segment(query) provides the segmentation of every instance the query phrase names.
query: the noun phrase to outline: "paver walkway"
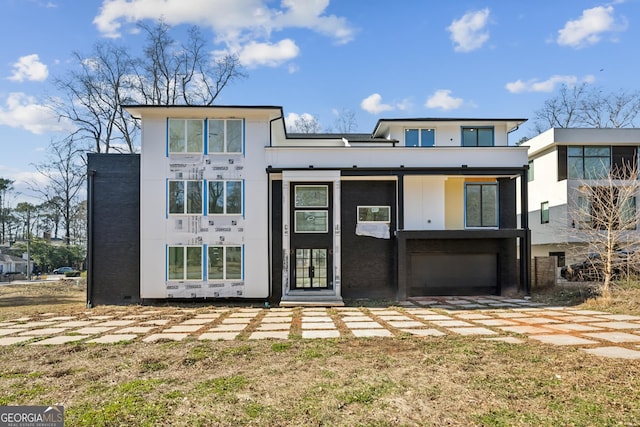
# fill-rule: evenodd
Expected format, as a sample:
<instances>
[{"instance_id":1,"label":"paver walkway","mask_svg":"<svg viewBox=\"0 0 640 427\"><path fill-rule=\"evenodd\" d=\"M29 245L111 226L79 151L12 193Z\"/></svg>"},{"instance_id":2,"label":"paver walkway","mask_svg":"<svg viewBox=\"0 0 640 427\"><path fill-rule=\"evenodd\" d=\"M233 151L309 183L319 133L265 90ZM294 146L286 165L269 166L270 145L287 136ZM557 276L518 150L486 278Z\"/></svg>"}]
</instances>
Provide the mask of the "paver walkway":
<instances>
[{"instance_id":1,"label":"paver walkway","mask_svg":"<svg viewBox=\"0 0 640 427\"><path fill-rule=\"evenodd\" d=\"M634 359L640 360L640 316L613 314L600 311L584 310L568 307L551 307L525 300L496 297L446 298L418 298L399 307L383 308L348 307L326 308L309 307L287 308L204 307L198 308L158 307L144 307L132 316L125 311L100 316L91 311L72 316L57 316L53 313L0 321L0 345L58 345L81 342L103 344L137 340L149 343L168 340L179 341L190 337L201 340L243 340L266 339L285 340L294 335L305 339L379 337L390 337L407 334L423 337L450 335L474 336L516 344L528 339L547 344L562 346L575 346L586 352L603 357Z\"/></svg>"}]
</instances>

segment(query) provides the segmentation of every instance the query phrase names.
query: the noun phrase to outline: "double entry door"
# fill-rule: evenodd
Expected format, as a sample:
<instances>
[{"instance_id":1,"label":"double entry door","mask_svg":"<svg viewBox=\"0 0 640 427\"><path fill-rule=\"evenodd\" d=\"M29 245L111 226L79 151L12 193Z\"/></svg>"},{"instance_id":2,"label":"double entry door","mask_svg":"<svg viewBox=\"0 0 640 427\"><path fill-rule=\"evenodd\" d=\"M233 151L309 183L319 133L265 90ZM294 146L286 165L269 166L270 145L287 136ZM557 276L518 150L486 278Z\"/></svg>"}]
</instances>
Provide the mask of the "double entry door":
<instances>
[{"instance_id":1,"label":"double entry door","mask_svg":"<svg viewBox=\"0 0 640 427\"><path fill-rule=\"evenodd\" d=\"M294 183L291 187L291 223L292 227L291 240L291 250L292 260L291 264L292 289L301 290L320 290L333 288L333 276L332 271L333 265L332 204L332 183Z\"/></svg>"}]
</instances>

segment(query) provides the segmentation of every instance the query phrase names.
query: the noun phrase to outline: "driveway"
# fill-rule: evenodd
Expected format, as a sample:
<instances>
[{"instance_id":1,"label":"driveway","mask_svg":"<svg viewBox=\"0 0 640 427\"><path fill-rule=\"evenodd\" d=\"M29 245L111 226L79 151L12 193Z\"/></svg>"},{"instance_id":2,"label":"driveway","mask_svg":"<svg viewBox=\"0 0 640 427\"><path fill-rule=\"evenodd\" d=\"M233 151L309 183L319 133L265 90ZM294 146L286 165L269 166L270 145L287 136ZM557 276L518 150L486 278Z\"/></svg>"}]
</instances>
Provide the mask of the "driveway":
<instances>
[{"instance_id":1,"label":"driveway","mask_svg":"<svg viewBox=\"0 0 640 427\"><path fill-rule=\"evenodd\" d=\"M66 316L48 313L36 316L10 319L0 322L0 345L61 345L74 342L94 343L107 345L118 342L137 341L151 343L189 339L206 340L253 340L262 339L285 340L295 336L305 339L321 339L391 337L406 335L426 338L452 335L467 336L485 340L498 341L516 345L530 339L548 345L576 347L583 351L604 357L632 359L640 359L640 316L615 314L599 311L547 306L524 299L492 297L423 298L398 306L383 308L359 307L320 308L312 307L280 308L259 308L206 306L194 308L143 306L131 306L102 316L97 309Z\"/></svg>"}]
</instances>

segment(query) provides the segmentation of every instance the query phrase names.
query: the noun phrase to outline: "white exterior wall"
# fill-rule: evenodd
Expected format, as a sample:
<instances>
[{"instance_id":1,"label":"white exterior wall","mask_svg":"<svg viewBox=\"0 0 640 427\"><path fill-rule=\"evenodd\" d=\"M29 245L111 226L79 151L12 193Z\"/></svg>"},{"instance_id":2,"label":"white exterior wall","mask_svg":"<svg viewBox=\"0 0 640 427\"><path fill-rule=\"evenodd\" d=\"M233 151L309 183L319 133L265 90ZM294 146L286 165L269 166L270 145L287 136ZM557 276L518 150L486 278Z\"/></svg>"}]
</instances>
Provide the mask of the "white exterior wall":
<instances>
[{"instance_id":1,"label":"white exterior wall","mask_svg":"<svg viewBox=\"0 0 640 427\"><path fill-rule=\"evenodd\" d=\"M404 230L445 230L445 207L444 203L445 197L445 184L446 177L442 176L406 176L404 179Z\"/></svg>"}]
</instances>

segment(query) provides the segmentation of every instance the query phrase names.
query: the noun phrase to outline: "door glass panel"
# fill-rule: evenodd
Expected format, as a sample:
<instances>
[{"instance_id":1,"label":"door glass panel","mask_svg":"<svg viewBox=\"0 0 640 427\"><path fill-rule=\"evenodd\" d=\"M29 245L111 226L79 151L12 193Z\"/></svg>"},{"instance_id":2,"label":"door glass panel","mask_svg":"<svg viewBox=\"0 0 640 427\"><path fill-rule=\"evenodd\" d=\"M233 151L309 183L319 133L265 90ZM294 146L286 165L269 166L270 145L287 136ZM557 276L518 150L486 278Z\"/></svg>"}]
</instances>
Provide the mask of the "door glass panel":
<instances>
[{"instance_id":1,"label":"door glass panel","mask_svg":"<svg viewBox=\"0 0 640 427\"><path fill-rule=\"evenodd\" d=\"M295 288L301 289L324 288L328 287L327 249L296 249L295 256L296 256L295 269Z\"/></svg>"},{"instance_id":2,"label":"door glass panel","mask_svg":"<svg viewBox=\"0 0 640 427\"><path fill-rule=\"evenodd\" d=\"M295 233L328 233L328 212L326 211L295 211Z\"/></svg>"},{"instance_id":3,"label":"door glass panel","mask_svg":"<svg viewBox=\"0 0 640 427\"><path fill-rule=\"evenodd\" d=\"M328 207L328 186L324 185L320 186L316 185L297 185L295 189L295 208L302 207Z\"/></svg>"}]
</instances>

